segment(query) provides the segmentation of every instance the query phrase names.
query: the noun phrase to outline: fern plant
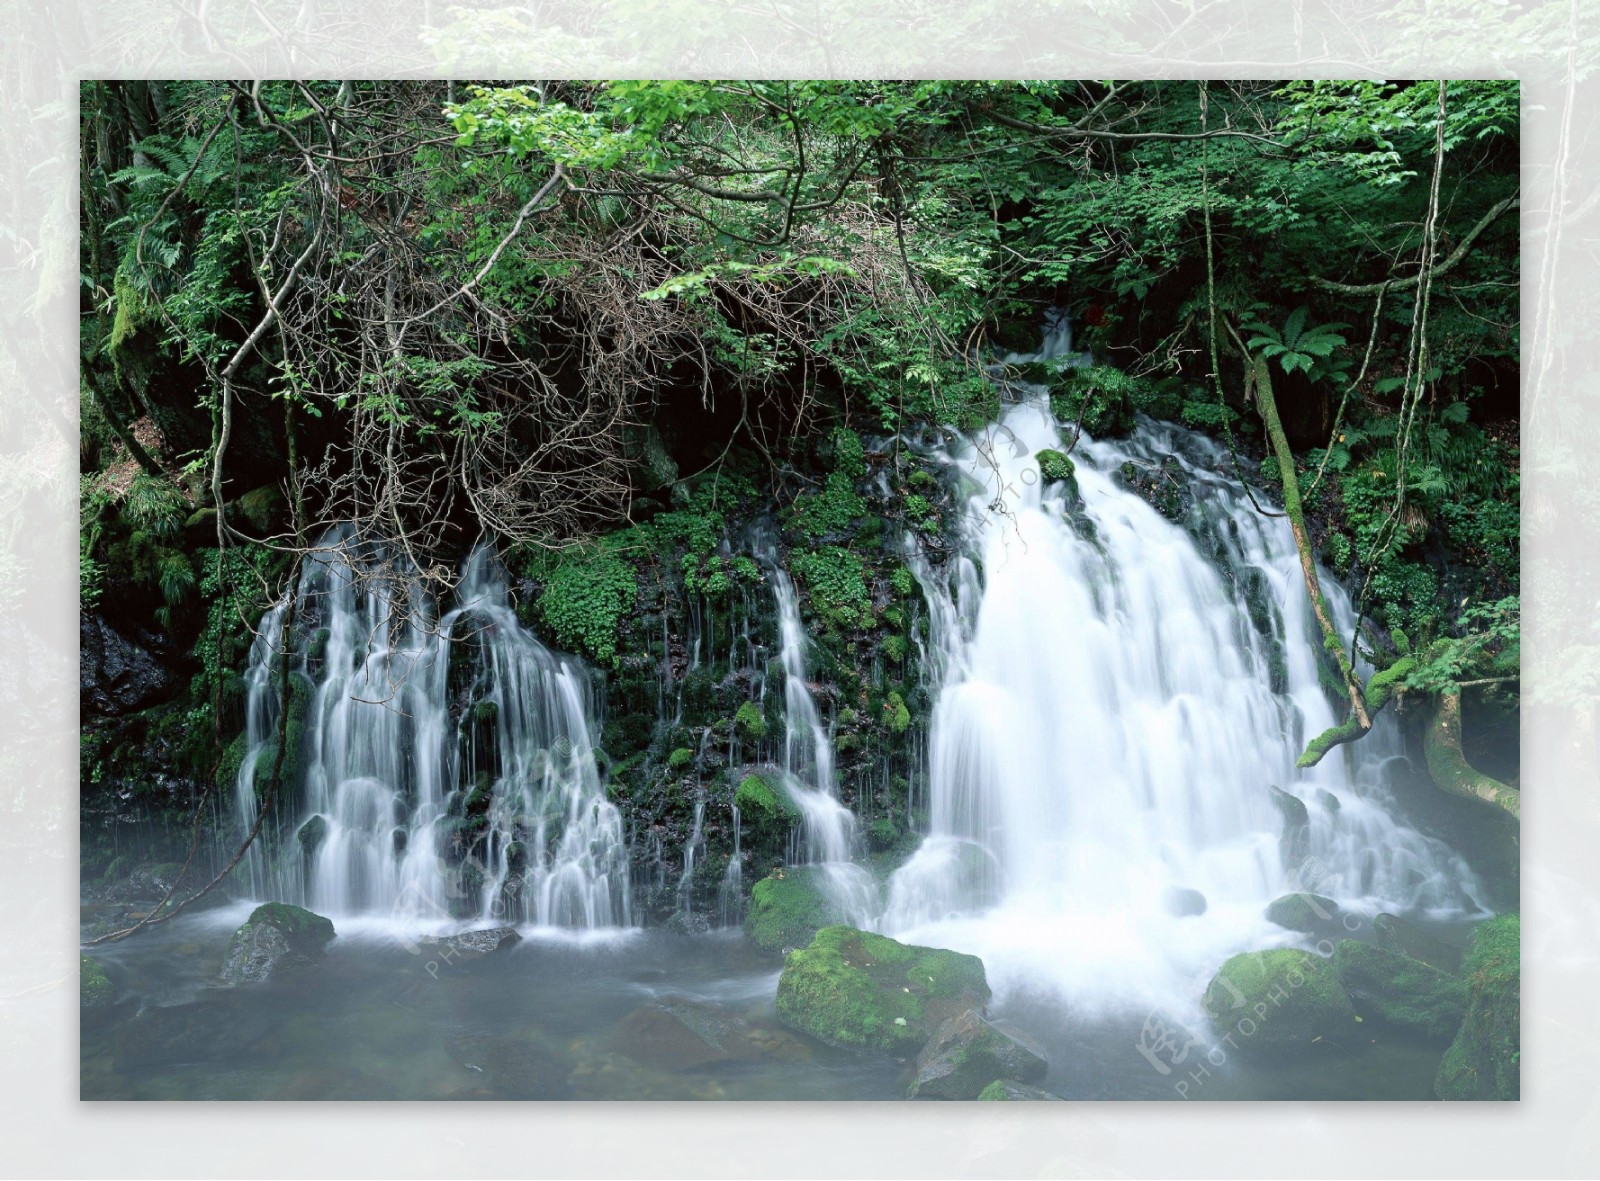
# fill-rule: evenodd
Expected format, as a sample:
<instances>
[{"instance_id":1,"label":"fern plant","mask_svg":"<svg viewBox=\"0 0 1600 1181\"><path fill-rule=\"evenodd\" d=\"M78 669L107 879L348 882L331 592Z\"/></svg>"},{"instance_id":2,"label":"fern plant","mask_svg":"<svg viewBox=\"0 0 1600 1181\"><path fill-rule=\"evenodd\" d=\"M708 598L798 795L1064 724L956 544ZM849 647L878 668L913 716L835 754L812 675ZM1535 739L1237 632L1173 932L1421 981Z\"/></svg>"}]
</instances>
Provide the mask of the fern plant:
<instances>
[{"instance_id":1,"label":"fern plant","mask_svg":"<svg viewBox=\"0 0 1600 1181\"><path fill-rule=\"evenodd\" d=\"M1310 327L1305 326L1310 310L1302 306L1289 314L1281 329L1272 327L1257 316L1245 321L1241 327L1254 334L1247 342L1248 347L1260 351L1268 360L1276 359L1285 373L1302 372L1312 381L1327 379L1337 382L1347 381L1347 375L1331 358L1335 352L1346 345L1346 338L1337 330L1349 326L1339 321Z\"/></svg>"}]
</instances>

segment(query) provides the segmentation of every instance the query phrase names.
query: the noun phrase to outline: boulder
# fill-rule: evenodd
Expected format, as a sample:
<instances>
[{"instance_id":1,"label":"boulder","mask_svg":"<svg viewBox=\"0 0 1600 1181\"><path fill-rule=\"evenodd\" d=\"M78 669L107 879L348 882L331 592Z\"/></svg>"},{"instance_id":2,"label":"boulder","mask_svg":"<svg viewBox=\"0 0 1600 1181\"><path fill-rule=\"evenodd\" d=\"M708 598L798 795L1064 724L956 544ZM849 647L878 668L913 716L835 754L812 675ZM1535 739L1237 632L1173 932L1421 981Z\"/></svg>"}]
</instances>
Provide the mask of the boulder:
<instances>
[{"instance_id":1,"label":"boulder","mask_svg":"<svg viewBox=\"0 0 1600 1181\"><path fill-rule=\"evenodd\" d=\"M753 885L744 924L747 937L769 952L807 946L820 929L840 922L846 916L827 896L822 887L821 871L814 868L790 868L778 871Z\"/></svg>"},{"instance_id":2,"label":"boulder","mask_svg":"<svg viewBox=\"0 0 1600 1181\"><path fill-rule=\"evenodd\" d=\"M1462 981L1422 962L1381 947L1345 939L1336 945L1332 959L1341 983L1360 1012L1393 1027L1447 1042L1460 1026L1466 1011L1466 986Z\"/></svg>"},{"instance_id":3,"label":"boulder","mask_svg":"<svg viewBox=\"0 0 1600 1181\"><path fill-rule=\"evenodd\" d=\"M838 925L820 929L808 948L789 954L780 978L776 1000L777 1015L786 1025L841 1048L879 1050L906 1058L917 1053L943 1021L985 1004L991 996L981 959L952 951L902 944L886 937Z\"/></svg>"},{"instance_id":4,"label":"boulder","mask_svg":"<svg viewBox=\"0 0 1600 1181\"><path fill-rule=\"evenodd\" d=\"M1297 797L1272 784L1268 789L1269 795L1282 816L1282 833L1280 839L1280 847L1284 863L1291 866L1297 865L1304 860L1309 850L1309 814L1305 803Z\"/></svg>"},{"instance_id":5,"label":"boulder","mask_svg":"<svg viewBox=\"0 0 1600 1181\"><path fill-rule=\"evenodd\" d=\"M1459 973L1461 964L1461 952L1417 926L1392 914L1382 913L1375 917L1373 924L1379 946L1427 964L1441 971L1454 975Z\"/></svg>"},{"instance_id":6,"label":"boulder","mask_svg":"<svg viewBox=\"0 0 1600 1181\"><path fill-rule=\"evenodd\" d=\"M1281 896L1268 905L1265 914L1269 921L1287 929L1312 934L1342 929L1339 922L1341 911L1334 901L1320 895L1301 892Z\"/></svg>"},{"instance_id":7,"label":"boulder","mask_svg":"<svg viewBox=\"0 0 1600 1181\"><path fill-rule=\"evenodd\" d=\"M472 930L442 937L423 937L417 941L426 954L445 959L451 963L470 961L515 945L521 941L521 936L512 926Z\"/></svg>"},{"instance_id":8,"label":"boulder","mask_svg":"<svg viewBox=\"0 0 1600 1181\"><path fill-rule=\"evenodd\" d=\"M998 1079L984 1088L977 1097L980 1101L1060 1101L1060 1097L1042 1089L1010 1080Z\"/></svg>"},{"instance_id":9,"label":"boulder","mask_svg":"<svg viewBox=\"0 0 1600 1181\"><path fill-rule=\"evenodd\" d=\"M80 613L80 704L84 718L119 716L134 712L166 698L175 687L175 679L152 654L123 637L100 616Z\"/></svg>"},{"instance_id":10,"label":"boulder","mask_svg":"<svg viewBox=\"0 0 1600 1181\"><path fill-rule=\"evenodd\" d=\"M1461 969L1467 988L1467 1014L1445 1054L1435 1078L1435 1093L1445 1100L1516 1100L1520 1095L1520 916L1511 913L1476 926Z\"/></svg>"},{"instance_id":11,"label":"boulder","mask_svg":"<svg viewBox=\"0 0 1600 1181\"><path fill-rule=\"evenodd\" d=\"M1044 1079L1048 1065L1042 1054L1025 1042L1018 1032L987 1021L975 1011L969 1010L942 1023L920 1052L908 1096L961 1100L976 1099L995 1079L1029 1083Z\"/></svg>"},{"instance_id":12,"label":"boulder","mask_svg":"<svg viewBox=\"0 0 1600 1181\"><path fill-rule=\"evenodd\" d=\"M313 961L322 955L325 945L335 937L332 921L302 908L282 903L266 903L256 908L232 937L221 972L222 981L231 984L264 982L282 968Z\"/></svg>"},{"instance_id":13,"label":"boulder","mask_svg":"<svg viewBox=\"0 0 1600 1181\"><path fill-rule=\"evenodd\" d=\"M1168 913L1176 917L1186 917L1202 915L1207 911L1207 901L1203 893L1191 888L1169 887L1164 894L1164 904Z\"/></svg>"},{"instance_id":14,"label":"boulder","mask_svg":"<svg viewBox=\"0 0 1600 1181\"><path fill-rule=\"evenodd\" d=\"M1331 962L1310 952L1291 948L1237 954L1226 962L1206 990L1204 1004L1225 1036L1231 1035L1241 1054L1265 1054L1298 1051L1316 1042L1339 1043L1353 1031L1357 1016Z\"/></svg>"},{"instance_id":15,"label":"boulder","mask_svg":"<svg viewBox=\"0 0 1600 1181\"><path fill-rule=\"evenodd\" d=\"M115 990L109 978L97 962L87 956L80 956L80 1008L87 1010L95 1010L110 1007L115 995Z\"/></svg>"}]
</instances>

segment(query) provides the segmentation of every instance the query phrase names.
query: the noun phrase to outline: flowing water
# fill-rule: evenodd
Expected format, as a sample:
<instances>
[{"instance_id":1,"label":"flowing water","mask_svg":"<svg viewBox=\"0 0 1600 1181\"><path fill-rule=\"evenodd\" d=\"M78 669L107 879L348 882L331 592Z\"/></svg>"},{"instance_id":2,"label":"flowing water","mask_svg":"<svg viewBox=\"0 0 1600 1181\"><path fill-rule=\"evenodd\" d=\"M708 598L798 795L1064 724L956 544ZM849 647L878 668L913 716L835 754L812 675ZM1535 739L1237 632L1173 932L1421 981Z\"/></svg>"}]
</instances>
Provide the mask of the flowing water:
<instances>
[{"instance_id":1,"label":"flowing water","mask_svg":"<svg viewBox=\"0 0 1600 1181\"><path fill-rule=\"evenodd\" d=\"M296 746L306 767L291 840L276 855L253 849L249 872L253 895L297 902L333 917L385 914L402 924L446 923L463 913L542 926L605 928L630 924L627 854L619 811L607 800L593 751L594 692L581 665L552 653L518 623L500 567L485 549L473 553L454 595L456 605L437 619L416 583L373 573L384 569L373 555L352 555L348 537L335 533L306 565L294 608L310 642L291 656L291 674L299 683L303 731ZM258 766L274 754L278 725L278 634L287 604L275 608L260 631L246 676L249 749L241 768L238 795L241 825L254 822Z\"/></svg>"},{"instance_id":2,"label":"flowing water","mask_svg":"<svg viewBox=\"0 0 1600 1181\"><path fill-rule=\"evenodd\" d=\"M782 683L782 739L731 752L734 765L755 753L799 814L787 860L811 867L851 923L984 958L999 1014L1017 1022L1048 1049L1050 1089L1069 1097L1174 1098L1173 1086L1135 1051L1147 1014L1203 1030L1199 999L1216 967L1235 952L1305 941L1263 917L1272 898L1301 888L1333 897L1358 927L1380 911L1401 912L1459 944L1486 908L1484 887L1456 852L1407 824L1389 786L1402 746L1392 718L1305 773L1293 765L1306 740L1337 720L1318 669L1319 641L1287 521L1257 512L1218 445L1179 427L1142 422L1125 441L1073 439L1054 420L1043 388L1014 386L1000 421L927 450L963 502L953 557L937 563L910 537L905 556L926 597L926 627L911 630L934 709L927 728L927 781L906 804L927 815L927 837L883 888L863 864L861 820L841 802L831 729L808 683L809 646L794 587L770 531L750 539L778 619L776 661L753 632L754 602L736 606L729 660L763 700ZM84 1031L85 1095L159 1097L616 1097L887 1098L905 1094L903 1067L824 1050L780 1029L771 1005L779 966L729 930L691 935L633 926L627 834L595 760L597 692L580 662L551 652L519 623L493 555L475 552L447 605L437 606L418 579L336 531L306 566L297 594L265 617L247 669L247 734L235 799L240 831L255 825L281 730L302 782L292 799L265 802L285 837L253 846L240 874L250 898L295 901L334 918L339 934L323 967L249 990L211 988L226 936L249 905L195 914L102 955L123 1003ZM1201 1097L1428 1098L1438 1049L1377 1040L1332 1064L1240 1063L1218 1072ZM696 779L693 828L675 849L656 832L636 832L641 889L677 885L678 914L689 920L714 800ZM433 961L417 933L509 923L522 929L523 945L468 966ZM736 926L744 899L737 810L732 813L734 851L717 896L721 923ZM1044 447L1072 452L1076 484L1045 484L1035 456ZM686 621L685 668L706 661L717 630L698 614ZM1080 365L1062 319L1035 360ZM661 676L660 722L681 722L683 678ZM1328 577L1323 588L1343 633L1355 622L1345 593ZM283 634L290 635L291 714L280 718ZM1280 788L1304 805L1305 823L1287 823ZM1134 489L1137 482L1166 495L1169 518Z\"/></svg>"},{"instance_id":3,"label":"flowing water","mask_svg":"<svg viewBox=\"0 0 1600 1181\"><path fill-rule=\"evenodd\" d=\"M1262 916L1267 902L1294 889L1329 895L1356 916L1389 910L1445 916L1485 913L1476 877L1454 852L1398 821L1384 783L1384 764L1400 750L1391 718L1360 743L1338 749L1309 772L1294 769L1306 740L1337 721L1319 682L1317 638L1289 524L1255 511L1219 446L1180 428L1144 422L1126 442L1079 440L1072 452L1078 492L1042 481L1036 453L1070 446L1037 386L981 433L956 439L938 455L965 496L961 554L945 578L914 564L933 606L930 639L943 679L931 727L930 836L893 878L882 928L904 938L980 953L1002 990L1054 992L1080 1014L1162 1008L1196 1023L1205 982L1227 955L1297 939ZM1127 485L1137 475L1174 480L1191 503L1171 521ZM1310 825L1286 836L1274 786L1305 802ZM1335 581L1324 577L1326 595L1343 634L1354 627L1349 602ZM1058 333L1040 358L1070 357L1070 335Z\"/></svg>"}]
</instances>

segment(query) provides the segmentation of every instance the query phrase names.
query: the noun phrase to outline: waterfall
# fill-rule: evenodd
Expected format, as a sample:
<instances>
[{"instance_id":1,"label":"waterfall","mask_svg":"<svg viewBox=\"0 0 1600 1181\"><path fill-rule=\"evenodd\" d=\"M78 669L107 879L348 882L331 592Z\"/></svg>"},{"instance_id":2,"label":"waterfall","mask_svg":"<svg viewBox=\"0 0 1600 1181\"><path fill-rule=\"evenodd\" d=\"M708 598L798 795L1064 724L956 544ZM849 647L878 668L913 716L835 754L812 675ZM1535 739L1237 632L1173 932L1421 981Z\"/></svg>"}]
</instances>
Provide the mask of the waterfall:
<instances>
[{"instance_id":1,"label":"waterfall","mask_svg":"<svg viewBox=\"0 0 1600 1181\"><path fill-rule=\"evenodd\" d=\"M468 559L451 609L440 617L417 577L393 574L394 564L354 546L346 532L335 532L308 558L297 593L297 613L307 641L292 654L296 751L304 769L294 838L275 856L254 850L249 869L251 894L299 902L323 914L389 917L399 921L474 919L582 929L630 924L627 854L619 811L607 800L593 753L594 694L582 666L548 651L515 617L503 572L490 551L480 548ZM249 730L237 796L242 820L256 809L255 766L274 749L278 715L277 635L285 604L267 615L247 672Z\"/></svg>"},{"instance_id":2,"label":"waterfall","mask_svg":"<svg viewBox=\"0 0 1600 1181\"><path fill-rule=\"evenodd\" d=\"M791 579L778 563L771 539L759 538L754 553L770 578L778 615L781 663L784 675L784 733L782 786L801 818L790 839L789 864L819 867L824 887L840 912L858 925L867 923L879 908L877 887L870 873L854 859L862 852L858 818L839 800L832 739L807 683L807 638L799 613L797 592Z\"/></svg>"},{"instance_id":3,"label":"waterfall","mask_svg":"<svg viewBox=\"0 0 1600 1181\"><path fill-rule=\"evenodd\" d=\"M1184 428L1143 421L1127 441L1080 439L1072 452L1078 489L1044 483L1035 456L1043 448L1068 449L1042 387L1034 386L985 430L956 438L936 456L965 498L958 555L940 575L914 551L910 564L931 604L927 656L940 681L930 731L930 834L892 880L880 928L898 935L981 954L1000 988L1050 988L1084 1011L1163 1006L1192 1014L1209 975L1229 954L1297 939L1264 919L1263 908L1278 895L1301 888L1332 896L1349 912L1482 912L1480 885L1459 856L1401 822L1385 785L1384 764L1401 750L1395 723L1385 716L1365 741L1335 750L1310 772L1294 769L1305 740L1337 721L1318 677L1319 644L1289 524L1255 513L1219 446ZM1128 487L1128 475L1169 473L1193 504L1171 521ZM1310 824L1286 837L1273 786L1304 801ZM1327 576L1326 595L1344 634L1355 625L1347 595ZM1037 359L1070 358L1070 327L1061 319ZM1204 895L1204 913L1180 915L1179 890Z\"/></svg>"}]
</instances>

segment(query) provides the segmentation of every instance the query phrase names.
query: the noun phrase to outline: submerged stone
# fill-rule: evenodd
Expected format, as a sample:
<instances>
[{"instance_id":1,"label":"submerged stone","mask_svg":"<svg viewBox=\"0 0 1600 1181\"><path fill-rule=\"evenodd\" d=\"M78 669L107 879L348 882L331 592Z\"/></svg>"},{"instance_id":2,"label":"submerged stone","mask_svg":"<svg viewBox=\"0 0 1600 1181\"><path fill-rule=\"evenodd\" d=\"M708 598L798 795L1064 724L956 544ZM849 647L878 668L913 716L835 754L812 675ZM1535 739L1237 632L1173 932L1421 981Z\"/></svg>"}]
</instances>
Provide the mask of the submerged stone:
<instances>
[{"instance_id":1,"label":"submerged stone","mask_svg":"<svg viewBox=\"0 0 1600 1181\"><path fill-rule=\"evenodd\" d=\"M222 980L231 984L264 982L285 965L309 962L321 956L325 945L335 937L334 925L326 918L297 906L273 902L258 906L232 937L221 972Z\"/></svg>"},{"instance_id":2,"label":"submerged stone","mask_svg":"<svg viewBox=\"0 0 1600 1181\"><path fill-rule=\"evenodd\" d=\"M1351 940L1340 941L1335 947L1332 959L1340 980L1360 1011L1389 1025L1429 1038L1449 1040L1460 1026L1466 1010L1466 987L1463 982L1429 965L1384 948Z\"/></svg>"},{"instance_id":3,"label":"submerged stone","mask_svg":"<svg viewBox=\"0 0 1600 1181\"><path fill-rule=\"evenodd\" d=\"M515 945L521 941L521 936L512 926L472 930L442 937L425 937L418 940L428 955L443 958L447 957L452 962L472 960Z\"/></svg>"},{"instance_id":4,"label":"submerged stone","mask_svg":"<svg viewBox=\"0 0 1600 1181\"><path fill-rule=\"evenodd\" d=\"M990 1022L971 1009L940 1024L917 1057L916 1072L907 1094L909 1098L926 1097L956 1100L977 1099L989 1084L997 1079L1027 1083L1042 1081L1048 1069L1046 1059L1016 1031Z\"/></svg>"},{"instance_id":5,"label":"submerged stone","mask_svg":"<svg viewBox=\"0 0 1600 1181\"><path fill-rule=\"evenodd\" d=\"M990 995L981 959L953 951L902 944L887 937L839 925L821 929L808 948L789 954L780 978L776 1001L778 1016L786 1025L840 1048L880 1050L903 1057L917 1053L943 1021L986 1003Z\"/></svg>"},{"instance_id":6,"label":"submerged stone","mask_svg":"<svg viewBox=\"0 0 1600 1181\"><path fill-rule=\"evenodd\" d=\"M1225 1036L1230 1036L1243 1054L1268 1054L1300 1050L1314 1043L1340 1044L1355 1028L1356 1014L1331 962L1308 951L1288 948L1237 954L1223 965L1205 992L1204 1004Z\"/></svg>"},{"instance_id":7,"label":"submerged stone","mask_svg":"<svg viewBox=\"0 0 1600 1181\"><path fill-rule=\"evenodd\" d=\"M756 883L752 889L744 926L747 936L760 947L770 951L807 946L821 928L840 922L845 916L839 907L828 898L821 885L821 871L814 868L786 868Z\"/></svg>"},{"instance_id":8,"label":"submerged stone","mask_svg":"<svg viewBox=\"0 0 1600 1181\"><path fill-rule=\"evenodd\" d=\"M1462 964L1462 974L1468 988L1466 1017L1441 1062L1434 1084L1435 1094L1446 1100L1512 1100L1520 1098L1520 918L1515 913L1489 920L1474 929L1471 943Z\"/></svg>"},{"instance_id":9,"label":"submerged stone","mask_svg":"<svg viewBox=\"0 0 1600 1181\"><path fill-rule=\"evenodd\" d=\"M736 1018L714 1007L684 998L671 998L634 1010L617 1025L612 1041L617 1050L645 1067L672 1072L694 1071L724 1062L749 1060L758 1057L761 1051L749 1036L749 1030Z\"/></svg>"}]
</instances>

